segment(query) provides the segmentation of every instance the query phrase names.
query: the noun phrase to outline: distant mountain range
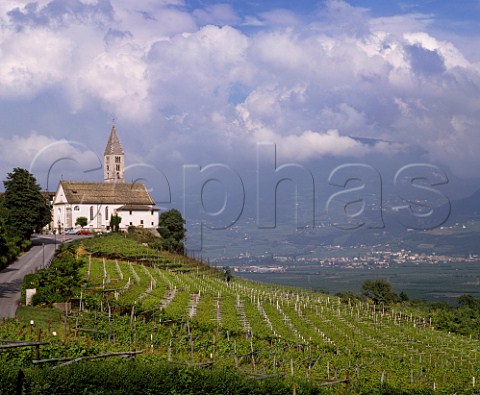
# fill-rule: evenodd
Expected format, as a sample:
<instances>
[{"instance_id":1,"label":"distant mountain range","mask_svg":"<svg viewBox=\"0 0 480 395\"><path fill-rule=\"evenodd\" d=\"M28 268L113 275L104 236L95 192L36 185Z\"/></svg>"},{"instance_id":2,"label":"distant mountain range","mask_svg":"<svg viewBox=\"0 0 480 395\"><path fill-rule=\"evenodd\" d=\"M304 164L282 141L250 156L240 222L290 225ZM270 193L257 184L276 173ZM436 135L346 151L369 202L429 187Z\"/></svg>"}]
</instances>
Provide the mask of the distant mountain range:
<instances>
[{"instance_id":1,"label":"distant mountain range","mask_svg":"<svg viewBox=\"0 0 480 395\"><path fill-rule=\"evenodd\" d=\"M480 219L480 188L470 196L466 198L461 199L452 201L451 214L451 219L457 220L474 219Z\"/></svg>"}]
</instances>

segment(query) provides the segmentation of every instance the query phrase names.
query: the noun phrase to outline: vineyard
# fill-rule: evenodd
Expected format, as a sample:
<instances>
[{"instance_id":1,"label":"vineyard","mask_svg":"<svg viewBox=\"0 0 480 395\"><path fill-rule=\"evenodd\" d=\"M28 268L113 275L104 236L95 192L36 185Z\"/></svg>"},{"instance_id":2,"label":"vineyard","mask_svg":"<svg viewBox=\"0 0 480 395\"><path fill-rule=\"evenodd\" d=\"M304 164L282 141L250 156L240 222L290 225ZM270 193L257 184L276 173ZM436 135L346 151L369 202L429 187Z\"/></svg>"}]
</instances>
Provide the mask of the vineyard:
<instances>
[{"instance_id":1,"label":"vineyard","mask_svg":"<svg viewBox=\"0 0 480 395\"><path fill-rule=\"evenodd\" d=\"M77 298L72 301L74 307L63 314L55 337L49 327L42 339L51 342L41 349L42 359L52 359L46 366L66 358L118 351L141 351L137 358L153 358L170 364L195 368L227 367L255 379L282 377L296 393L296 383L310 382L325 393L371 393L387 388L394 393L415 393L473 394L479 391L476 381L480 375L480 341L435 330L429 317L420 317L400 305L387 308L364 302L342 303L338 297L297 289L252 282L236 277L227 282L222 272L189 258L168 254L128 240L94 238L77 247L77 258L86 260L80 272L84 283ZM19 341L40 336L28 326L6 320L0 327L0 338L15 337ZM0 358L36 358L33 351L0 352ZM61 340L62 345L53 344L55 340ZM38 359L33 363L44 366Z\"/></svg>"}]
</instances>

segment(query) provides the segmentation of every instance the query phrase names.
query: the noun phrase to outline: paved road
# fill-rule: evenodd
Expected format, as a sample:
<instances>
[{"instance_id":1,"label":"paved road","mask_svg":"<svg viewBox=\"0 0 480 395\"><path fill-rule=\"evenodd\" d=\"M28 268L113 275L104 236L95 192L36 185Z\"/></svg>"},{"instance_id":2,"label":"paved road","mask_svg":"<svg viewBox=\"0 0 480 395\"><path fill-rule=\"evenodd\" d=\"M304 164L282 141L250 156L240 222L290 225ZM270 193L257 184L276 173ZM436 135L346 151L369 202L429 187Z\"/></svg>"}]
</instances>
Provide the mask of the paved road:
<instances>
[{"instance_id":1,"label":"paved road","mask_svg":"<svg viewBox=\"0 0 480 395\"><path fill-rule=\"evenodd\" d=\"M56 246L54 236L32 236L33 245L29 251L21 256L18 260L0 272L0 317L15 317L15 313L20 301L20 290L23 279L25 275L31 273L47 264L53 256L55 251Z\"/></svg>"}]
</instances>

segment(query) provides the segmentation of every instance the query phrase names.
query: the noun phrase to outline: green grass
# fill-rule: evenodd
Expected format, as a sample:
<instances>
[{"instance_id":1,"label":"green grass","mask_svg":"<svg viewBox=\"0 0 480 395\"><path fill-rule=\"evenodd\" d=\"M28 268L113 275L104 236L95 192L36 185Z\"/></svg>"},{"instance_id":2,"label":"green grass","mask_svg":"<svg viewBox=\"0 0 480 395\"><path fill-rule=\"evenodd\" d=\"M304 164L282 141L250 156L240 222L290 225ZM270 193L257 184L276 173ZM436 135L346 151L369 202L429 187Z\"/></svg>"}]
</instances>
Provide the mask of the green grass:
<instances>
[{"instance_id":1,"label":"green grass","mask_svg":"<svg viewBox=\"0 0 480 395\"><path fill-rule=\"evenodd\" d=\"M16 313L16 317L20 323L30 325L30 322L33 321L35 326L44 329L48 328L53 323L59 323L63 318L64 314L65 313L55 308L48 308L32 306L18 306Z\"/></svg>"}]
</instances>

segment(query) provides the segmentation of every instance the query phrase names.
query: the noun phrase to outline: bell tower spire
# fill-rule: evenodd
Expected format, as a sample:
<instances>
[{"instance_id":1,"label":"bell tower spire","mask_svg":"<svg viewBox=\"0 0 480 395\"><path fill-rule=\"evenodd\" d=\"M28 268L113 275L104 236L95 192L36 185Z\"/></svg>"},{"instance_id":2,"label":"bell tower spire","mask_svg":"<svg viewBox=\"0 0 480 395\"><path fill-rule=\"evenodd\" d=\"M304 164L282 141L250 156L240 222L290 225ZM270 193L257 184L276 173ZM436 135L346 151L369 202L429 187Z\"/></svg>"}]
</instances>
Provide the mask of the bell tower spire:
<instances>
[{"instance_id":1,"label":"bell tower spire","mask_svg":"<svg viewBox=\"0 0 480 395\"><path fill-rule=\"evenodd\" d=\"M124 152L117 134L115 124L113 124L104 154L104 181L109 183L114 182L124 182Z\"/></svg>"}]
</instances>

